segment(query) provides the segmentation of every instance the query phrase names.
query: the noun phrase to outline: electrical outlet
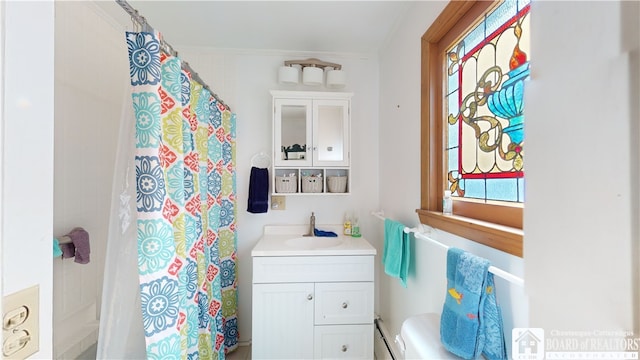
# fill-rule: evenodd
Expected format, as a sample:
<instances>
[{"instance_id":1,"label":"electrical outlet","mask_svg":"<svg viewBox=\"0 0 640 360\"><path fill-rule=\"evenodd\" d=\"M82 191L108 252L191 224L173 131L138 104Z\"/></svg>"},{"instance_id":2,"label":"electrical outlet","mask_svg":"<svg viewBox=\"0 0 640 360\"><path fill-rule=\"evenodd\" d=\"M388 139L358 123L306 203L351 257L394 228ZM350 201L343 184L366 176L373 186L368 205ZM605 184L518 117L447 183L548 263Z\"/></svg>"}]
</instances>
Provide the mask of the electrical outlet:
<instances>
[{"instance_id":1,"label":"electrical outlet","mask_svg":"<svg viewBox=\"0 0 640 360\"><path fill-rule=\"evenodd\" d=\"M273 195L271 198L271 209L274 210L285 210L286 208L286 197L284 196Z\"/></svg>"},{"instance_id":2,"label":"electrical outlet","mask_svg":"<svg viewBox=\"0 0 640 360\"><path fill-rule=\"evenodd\" d=\"M3 298L2 307L4 311L2 318L3 337L2 338L2 349L3 359L25 359L39 350L39 286L37 285L30 288L8 295Z\"/></svg>"}]
</instances>

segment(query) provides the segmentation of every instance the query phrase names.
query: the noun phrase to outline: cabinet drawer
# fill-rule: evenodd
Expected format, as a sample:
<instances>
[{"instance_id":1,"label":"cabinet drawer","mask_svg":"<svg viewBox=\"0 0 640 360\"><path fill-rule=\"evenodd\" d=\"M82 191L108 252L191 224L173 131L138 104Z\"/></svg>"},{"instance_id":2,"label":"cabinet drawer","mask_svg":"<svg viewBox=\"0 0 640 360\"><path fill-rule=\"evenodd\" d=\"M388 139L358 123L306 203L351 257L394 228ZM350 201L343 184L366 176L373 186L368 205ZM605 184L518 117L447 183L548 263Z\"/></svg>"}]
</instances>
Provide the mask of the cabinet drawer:
<instances>
[{"instance_id":1,"label":"cabinet drawer","mask_svg":"<svg viewBox=\"0 0 640 360\"><path fill-rule=\"evenodd\" d=\"M344 282L342 283L315 283L315 301L314 308L316 325L343 324L369 324L373 323L374 312L373 305L374 282Z\"/></svg>"},{"instance_id":2,"label":"cabinet drawer","mask_svg":"<svg viewBox=\"0 0 640 360\"><path fill-rule=\"evenodd\" d=\"M374 359L373 348L373 324L367 325L337 325L315 326L314 331L314 359Z\"/></svg>"},{"instance_id":3,"label":"cabinet drawer","mask_svg":"<svg viewBox=\"0 0 640 360\"><path fill-rule=\"evenodd\" d=\"M303 282L329 282L374 281L374 256L283 256L281 257L253 257L253 283Z\"/></svg>"}]
</instances>

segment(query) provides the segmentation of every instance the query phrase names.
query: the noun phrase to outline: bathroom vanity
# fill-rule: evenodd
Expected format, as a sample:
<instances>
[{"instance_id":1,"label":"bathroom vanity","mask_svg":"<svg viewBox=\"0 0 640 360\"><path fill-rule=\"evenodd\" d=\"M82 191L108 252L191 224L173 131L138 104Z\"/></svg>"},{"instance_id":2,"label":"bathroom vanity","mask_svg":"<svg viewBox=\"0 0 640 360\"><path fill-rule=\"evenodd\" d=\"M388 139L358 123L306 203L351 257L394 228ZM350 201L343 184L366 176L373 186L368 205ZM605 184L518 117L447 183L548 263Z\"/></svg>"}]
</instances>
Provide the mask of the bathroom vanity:
<instances>
[{"instance_id":1,"label":"bathroom vanity","mask_svg":"<svg viewBox=\"0 0 640 360\"><path fill-rule=\"evenodd\" d=\"M355 238L341 235L337 237L305 237L301 235L309 230L307 225L265 226L264 235L252 251L253 262L252 359L319 359L330 358L373 359L374 315L374 258L377 251L363 238ZM328 226L324 225L317 228L341 233L342 225Z\"/></svg>"}]
</instances>

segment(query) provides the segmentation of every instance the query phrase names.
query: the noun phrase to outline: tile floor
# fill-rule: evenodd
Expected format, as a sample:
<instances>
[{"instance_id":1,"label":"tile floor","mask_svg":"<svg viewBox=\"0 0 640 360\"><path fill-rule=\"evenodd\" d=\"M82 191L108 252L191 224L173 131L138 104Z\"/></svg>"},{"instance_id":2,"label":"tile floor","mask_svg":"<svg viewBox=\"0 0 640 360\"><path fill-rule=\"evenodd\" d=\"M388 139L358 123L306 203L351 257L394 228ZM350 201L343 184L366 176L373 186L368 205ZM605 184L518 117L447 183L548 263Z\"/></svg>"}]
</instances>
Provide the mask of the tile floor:
<instances>
[{"instance_id":1,"label":"tile floor","mask_svg":"<svg viewBox=\"0 0 640 360\"><path fill-rule=\"evenodd\" d=\"M250 360L251 358L251 346L249 345L247 346L240 346L234 351L226 356L226 360Z\"/></svg>"}]
</instances>

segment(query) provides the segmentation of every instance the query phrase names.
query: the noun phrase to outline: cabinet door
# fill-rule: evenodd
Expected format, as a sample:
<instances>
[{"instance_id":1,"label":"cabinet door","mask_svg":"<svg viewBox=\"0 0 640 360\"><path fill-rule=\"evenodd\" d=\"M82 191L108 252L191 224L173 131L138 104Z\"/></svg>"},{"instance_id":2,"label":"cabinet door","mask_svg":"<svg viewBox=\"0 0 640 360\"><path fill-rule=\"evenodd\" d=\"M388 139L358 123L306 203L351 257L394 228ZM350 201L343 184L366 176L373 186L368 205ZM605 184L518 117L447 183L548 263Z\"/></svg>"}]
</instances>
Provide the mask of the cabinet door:
<instances>
[{"instance_id":1,"label":"cabinet door","mask_svg":"<svg viewBox=\"0 0 640 360\"><path fill-rule=\"evenodd\" d=\"M314 290L314 283L291 283L287 284L253 284L252 322L252 359L308 359L313 358L313 350L314 332L313 328Z\"/></svg>"},{"instance_id":2,"label":"cabinet door","mask_svg":"<svg viewBox=\"0 0 640 360\"><path fill-rule=\"evenodd\" d=\"M349 166L349 100L313 100L313 166Z\"/></svg>"},{"instance_id":3,"label":"cabinet door","mask_svg":"<svg viewBox=\"0 0 640 360\"><path fill-rule=\"evenodd\" d=\"M312 141L311 133L312 129L312 101L305 99L274 99L274 164L277 166L310 166L312 163L311 153Z\"/></svg>"}]
</instances>

